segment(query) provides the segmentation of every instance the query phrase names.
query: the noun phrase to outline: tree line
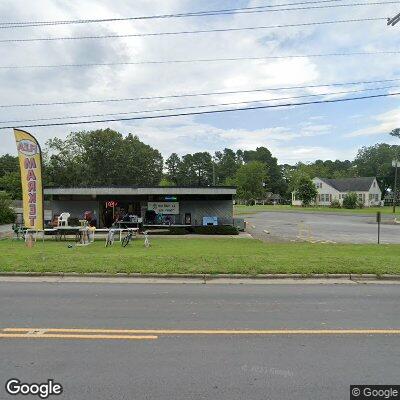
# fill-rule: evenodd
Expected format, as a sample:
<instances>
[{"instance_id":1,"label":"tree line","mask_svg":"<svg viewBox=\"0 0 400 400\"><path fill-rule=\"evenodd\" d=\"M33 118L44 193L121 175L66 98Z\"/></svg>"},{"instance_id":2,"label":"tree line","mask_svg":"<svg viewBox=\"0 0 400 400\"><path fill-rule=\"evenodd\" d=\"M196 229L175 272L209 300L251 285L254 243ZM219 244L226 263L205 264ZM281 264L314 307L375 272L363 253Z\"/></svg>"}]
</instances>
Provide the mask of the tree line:
<instances>
[{"instance_id":1,"label":"tree line","mask_svg":"<svg viewBox=\"0 0 400 400\"><path fill-rule=\"evenodd\" d=\"M376 176L383 192L394 187L394 171L391 160L400 157L400 146L383 143L360 148L354 160L318 160L312 163L280 164L267 147L259 147L254 150L234 150L226 148L213 154L206 152L198 152L181 156L174 152L164 160L160 152L151 146L140 141L138 137L131 134L124 136L120 133L110 129L70 133L66 139L54 138L46 142L43 151L43 177L45 186L69 187L104 186L237 186L238 190L237 198L247 201L253 199L262 199L269 193L279 194L283 199L290 199L290 194L302 180L315 177L330 178L365 176ZM8 154L0 156L0 190L8 192L13 199L21 199L21 191L18 158Z\"/></svg>"}]
</instances>

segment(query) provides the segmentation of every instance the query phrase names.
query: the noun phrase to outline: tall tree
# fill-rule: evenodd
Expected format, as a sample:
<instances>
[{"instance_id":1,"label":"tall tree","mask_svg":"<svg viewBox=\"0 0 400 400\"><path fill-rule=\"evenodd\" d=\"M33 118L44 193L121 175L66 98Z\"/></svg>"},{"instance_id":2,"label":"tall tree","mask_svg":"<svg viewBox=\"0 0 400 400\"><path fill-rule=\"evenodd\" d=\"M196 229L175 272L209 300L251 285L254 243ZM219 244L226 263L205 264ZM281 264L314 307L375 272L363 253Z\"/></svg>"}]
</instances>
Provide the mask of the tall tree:
<instances>
[{"instance_id":1,"label":"tall tree","mask_svg":"<svg viewBox=\"0 0 400 400\"><path fill-rule=\"evenodd\" d=\"M71 186L69 187L83 186L83 182L84 178L88 173L86 166L82 160L81 150L74 141L72 135L70 135L64 140L57 138L47 140L43 158L44 180L45 185L65 187Z\"/></svg>"},{"instance_id":2,"label":"tall tree","mask_svg":"<svg viewBox=\"0 0 400 400\"><path fill-rule=\"evenodd\" d=\"M0 157L0 177L6 174L6 173L19 172L19 164L18 157L16 156L11 156L10 154L6 154L1 156Z\"/></svg>"},{"instance_id":3,"label":"tall tree","mask_svg":"<svg viewBox=\"0 0 400 400\"><path fill-rule=\"evenodd\" d=\"M180 158L176 153L172 153L165 163L167 171L167 179L174 183L175 185L179 185L180 183L180 174L181 166L182 162Z\"/></svg>"},{"instance_id":4,"label":"tall tree","mask_svg":"<svg viewBox=\"0 0 400 400\"><path fill-rule=\"evenodd\" d=\"M195 174L196 178L196 186L209 186L213 184L213 163L211 155L207 152L198 152L193 154L192 159L192 168Z\"/></svg>"},{"instance_id":5,"label":"tall tree","mask_svg":"<svg viewBox=\"0 0 400 400\"><path fill-rule=\"evenodd\" d=\"M146 144L140 141L138 137L130 134L123 139L123 157L126 166L124 170L126 174L122 174L120 184L124 184L125 181L129 184L145 186L157 186L161 181L163 173L163 159L161 153L157 150Z\"/></svg>"},{"instance_id":6,"label":"tall tree","mask_svg":"<svg viewBox=\"0 0 400 400\"><path fill-rule=\"evenodd\" d=\"M282 196L289 200L291 199L291 189L290 185L293 174L297 171L296 166L291 165L287 164L282 164L284 165L280 165L280 167L283 179L284 180L286 189L284 193L282 193Z\"/></svg>"},{"instance_id":7,"label":"tall tree","mask_svg":"<svg viewBox=\"0 0 400 400\"><path fill-rule=\"evenodd\" d=\"M390 135L396 137L400 138L400 128L397 128L393 129L390 133Z\"/></svg>"},{"instance_id":8,"label":"tall tree","mask_svg":"<svg viewBox=\"0 0 400 400\"><path fill-rule=\"evenodd\" d=\"M0 190L5 191L10 195L12 199L22 199L22 192L20 176L20 172L19 161L17 156L13 156L6 154L0 157Z\"/></svg>"},{"instance_id":9,"label":"tall tree","mask_svg":"<svg viewBox=\"0 0 400 400\"><path fill-rule=\"evenodd\" d=\"M224 185L228 184L235 175L238 169L242 163L241 158L232 150L226 147L222 152L220 151L215 152L216 168L216 184L220 185Z\"/></svg>"},{"instance_id":10,"label":"tall tree","mask_svg":"<svg viewBox=\"0 0 400 400\"><path fill-rule=\"evenodd\" d=\"M0 191L4 191L8 193L11 197L13 199L22 199L22 189L21 182L20 173L19 171L17 172L11 172L7 173L1 177L0 178Z\"/></svg>"},{"instance_id":11,"label":"tall tree","mask_svg":"<svg viewBox=\"0 0 400 400\"><path fill-rule=\"evenodd\" d=\"M212 185L213 179L213 164L211 155L207 152L199 152L192 154L187 154L183 156L180 164L179 165L179 173L178 175L180 184L188 186L208 186Z\"/></svg>"},{"instance_id":12,"label":"tall tree","mask_svg":"<svg viewBox=\"0 0 400 400\"><path fill-rule=\"evenodd\" d=\"M243 159L246 164L252 161L257 161L263 163L265 167L266 179L266 189L274 193L284 194L286 192L287 188L285 180L283 178L281 169L278 165L277 160L266 147L259 147L254 150L247 150L243 152Z\"/></svg>"},{"instance_id":13,"label":"tall tree","mask_svg":"<svg viewBox=\"0 0 400 400\"><path fill-rule=\"evenodd\" d=\"M296 169L301 172L306 174L312 178L316 177L329 178L333 178L352 177L356 175L356 172L353 167L352 162L347 160L343 161L338 160L334 161L328 160L316 160L315 162L307 164L300 162L296 165Z\"/></svg>"},{"instance_id":14,"label":"tall tree","mask_svg":"<svg viewBox=\"0 0 400 400\"><path fill-rule=\"evenodd\" d=\"M182 157L181 162L179 165L178 180L180 185L187 186L195 186L196 184L196 174L193 168L193 157L191 154L187 154Z\"/></svg>"},{"instance_id":15,"label":"tall tree","mask_svg":"<svg viewBox=\"0 0 400 400\"><path fill-rule=\"evenodd\" d=\"M389 187L393 189L394 185L394 169L392 166L392 159L399 159L400 153L400 146L394 145L390 145L385 143L381 143L373 146L366 147L362 147L358 152L354 162L355 169L359 176L376 176L381 189L385 193Z\"/></svg>"},{"instance_id":16,"label":"tall tree","mask_svg":"<svg viewBox=\"0 0 400 400\"><path fill-rule=\"evenodd\" d=\"M251 161L241 166L238 170L236 175L237 191L237 197L246 201L253 199L263 198L265 194L265 190L264 185L268 177L267 176L264 163L257 161Z\"/></svg>"},{"instance_id":17,"label":"tall tree","mask_svg":"<svg viewBox=\"0 0 400 400\"><path fill-rule=\"evenodd\" d=\"M146 185L151 186L158 185L162 177L163 159L160 152L141 142L138 137L130 134L125 138L118 132L108 129L103 130L85 131L70 134L65 140L53 139L47 142L47 148L45 160L45 170L47 182L57 186L83 186L132 185Z\"/></svg>"},{"instance_id":18,"label":"tall tree","mask_svg":"<svg viewBox=\"0 0 400 400\"><path fill-rule=\"evenodd\" d=\"M14 222L15 218L14 212L11 207L12 203L11 198L8 193L1 191L0 192L0 224L9 224L13 222Z\"/></svg>"},{"instance_id":19,"label":"tall tree","mask_svg":"<svg viewBox=\"0 0 400 400\"><path fill-rule=\"evenodd\" d=\"M290 174L289 181L288 189L290 193L296 191L300 183L300 181L305 180L311 180L314 176L311 175L306 171L298 167L297 169L292 170Z\"/></svg>"}]
</instances>

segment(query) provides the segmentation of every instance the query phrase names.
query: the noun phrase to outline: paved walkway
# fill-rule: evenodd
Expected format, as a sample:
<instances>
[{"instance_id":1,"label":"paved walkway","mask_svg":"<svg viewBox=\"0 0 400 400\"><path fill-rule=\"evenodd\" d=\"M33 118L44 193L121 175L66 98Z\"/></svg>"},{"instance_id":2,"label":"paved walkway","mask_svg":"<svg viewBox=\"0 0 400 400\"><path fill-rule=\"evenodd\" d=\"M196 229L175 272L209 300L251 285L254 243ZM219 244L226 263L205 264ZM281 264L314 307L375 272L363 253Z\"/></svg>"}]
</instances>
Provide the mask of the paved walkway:
<instances>
[{"instance_id":1,"label":"paved walkway","mask_svg":"<svg viewBox=\"0 0 400 400\"><path fill-rule=\"evenodd\" d=\"M12 235L12 225L10 224L6 224L8 225L0 225L0 238Z\"/></svg>"}]
</instances>

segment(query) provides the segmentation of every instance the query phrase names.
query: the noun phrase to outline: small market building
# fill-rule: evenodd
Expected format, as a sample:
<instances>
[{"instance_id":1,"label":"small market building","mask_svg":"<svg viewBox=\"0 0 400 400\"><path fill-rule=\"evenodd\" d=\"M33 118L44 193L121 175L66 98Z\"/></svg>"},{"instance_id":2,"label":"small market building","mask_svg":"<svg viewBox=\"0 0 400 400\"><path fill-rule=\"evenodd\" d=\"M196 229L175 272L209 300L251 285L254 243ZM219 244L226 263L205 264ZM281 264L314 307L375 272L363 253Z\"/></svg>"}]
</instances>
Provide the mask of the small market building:
<instances>
[{"instance_id":1,"label":"small market building","mask_svg":"<svg viewBox=\"0 0 400 400\"><path fill-rule=\"evenodd\" d=\"M50 201L50 206L53 216L68 212L71 218L81 220L86 212L90 211L95 215L98 228L110 227L113 221L128 215L131 221L138 222L144 226L151 225L191 226L214 225L233 225L233 197L236 193L236 187L100 187L72 188L50 187L44 189L44 194Z\"/></svg>"}]
</instances>

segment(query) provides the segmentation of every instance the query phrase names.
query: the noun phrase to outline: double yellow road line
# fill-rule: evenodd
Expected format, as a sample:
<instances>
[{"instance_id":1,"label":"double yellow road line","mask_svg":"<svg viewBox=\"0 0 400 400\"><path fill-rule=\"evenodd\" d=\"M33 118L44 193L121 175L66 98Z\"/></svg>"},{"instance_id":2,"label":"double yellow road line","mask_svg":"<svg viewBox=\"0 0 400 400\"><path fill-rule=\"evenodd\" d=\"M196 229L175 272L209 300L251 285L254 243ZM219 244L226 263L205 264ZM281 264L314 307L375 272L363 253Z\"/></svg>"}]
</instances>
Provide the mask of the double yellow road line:
<instances>
[{"instance_id":1,"label":"double yellow road line","mask_svg":"<svg viewBox=\"0 0 400 400\"><path fill-rule=\"evenodd\" d=\"M322 330L314 329L277 329L237 330L232 329L226 330L211 329L205 330L175 329L91 329L69 328L5 328L0 330L0 339L68 339L115 340L154 340L162 336L201 335L205 336L210 335L240 336L295 335L400 335L400 329L326 329Z\"/></svg>"}]
</instances>

